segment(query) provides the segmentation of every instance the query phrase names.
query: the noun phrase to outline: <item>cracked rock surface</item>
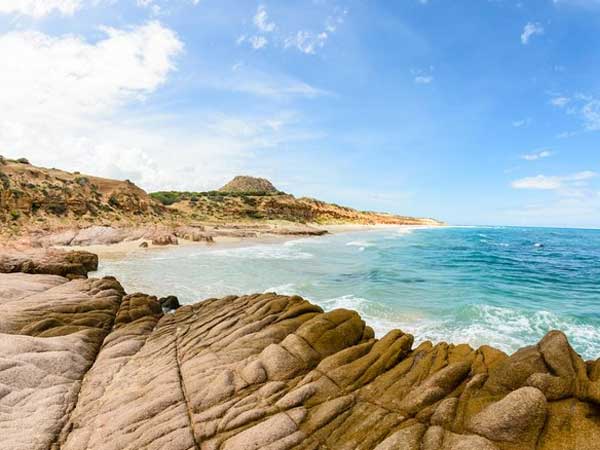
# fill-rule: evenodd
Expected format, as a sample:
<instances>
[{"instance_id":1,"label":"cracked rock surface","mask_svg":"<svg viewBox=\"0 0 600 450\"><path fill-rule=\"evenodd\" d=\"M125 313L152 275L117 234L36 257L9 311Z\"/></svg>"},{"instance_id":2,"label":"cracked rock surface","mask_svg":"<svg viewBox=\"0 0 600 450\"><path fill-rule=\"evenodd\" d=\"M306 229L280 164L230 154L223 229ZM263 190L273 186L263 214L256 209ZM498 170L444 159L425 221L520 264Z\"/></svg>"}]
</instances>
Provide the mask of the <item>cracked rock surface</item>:
<instances>
[{"instance_id":1,"label":"cracked rock surface","mask_svg":"<svg viewBox=\"0 0 600 450\"><path fill-rule=\"evenodd\" d=\"M552 331L537 344L509 356L486 345L476 350L466 345L423 343L415 347L411 335L395 330L378 340L356 312L341 309L327 312L299 297L268 294L211 299L164 314L157 298L143 294L126 295L115 278L69 280L58 275L0 274L0 449L5 450L285 450L290 449L451 450L600 449L600 360L585 362L574 352L562 332Z\"/></svg>"}]
</instances>

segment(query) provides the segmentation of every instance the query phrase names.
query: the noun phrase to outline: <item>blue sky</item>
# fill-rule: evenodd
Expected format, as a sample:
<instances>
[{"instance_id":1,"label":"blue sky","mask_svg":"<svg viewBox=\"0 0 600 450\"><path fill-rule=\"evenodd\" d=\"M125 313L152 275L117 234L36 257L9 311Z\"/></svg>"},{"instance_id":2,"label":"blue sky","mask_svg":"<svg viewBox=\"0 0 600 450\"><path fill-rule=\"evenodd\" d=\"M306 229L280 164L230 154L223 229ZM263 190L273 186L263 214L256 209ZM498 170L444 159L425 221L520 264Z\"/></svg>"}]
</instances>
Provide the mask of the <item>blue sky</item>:
<instances>
[{"instance_id":1,"label":"blue sky","mask_svg":"<svg viewBox=\"0 0 600 450\"><path fill-rule=\"evenodd\" d=\"M496 224L600 227L600 0L471 1L405 0L398 2L310 0L275 1L185 0L3 0L0 5L0 56L7 66L0 73L0 154L29 157L34 163L132 180L148 190L168 188L202 190L216 188L238 173L269 177L282 190L361 208L440 218L454 224Z\"/></svg>"}]
</instances>

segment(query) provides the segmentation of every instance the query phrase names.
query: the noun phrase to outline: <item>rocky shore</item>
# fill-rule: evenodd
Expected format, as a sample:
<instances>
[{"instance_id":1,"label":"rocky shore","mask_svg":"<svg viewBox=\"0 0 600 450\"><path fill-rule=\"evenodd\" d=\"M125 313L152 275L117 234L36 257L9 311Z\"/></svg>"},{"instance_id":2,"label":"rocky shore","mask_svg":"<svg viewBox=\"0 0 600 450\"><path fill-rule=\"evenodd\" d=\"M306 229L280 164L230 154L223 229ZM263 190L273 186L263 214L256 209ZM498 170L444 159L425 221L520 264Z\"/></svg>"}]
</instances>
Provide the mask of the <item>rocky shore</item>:
<instances>
[{"instance_id":1,"label":"rocky shore","mask_svg":"<svg viewBox=\"0 0 600 450\"><path fill-rule=\"evenodd\" d=\"M537 344L509 356L491 347L425 343L413 348L413 337L396 329L379 340L356 312L341 309L326 313L302 298L268 294L210 299L172 311L155 297L141 293L126 294L116 278L87 279L80 273L94 265L88 254L55 253L2 260L0 278L0 447L4 450L105 450L130 449L207 450L366 449L449 450L600 449L600 360L583 362L560 331L552 331Z\"/></svg>"}]
</instances>

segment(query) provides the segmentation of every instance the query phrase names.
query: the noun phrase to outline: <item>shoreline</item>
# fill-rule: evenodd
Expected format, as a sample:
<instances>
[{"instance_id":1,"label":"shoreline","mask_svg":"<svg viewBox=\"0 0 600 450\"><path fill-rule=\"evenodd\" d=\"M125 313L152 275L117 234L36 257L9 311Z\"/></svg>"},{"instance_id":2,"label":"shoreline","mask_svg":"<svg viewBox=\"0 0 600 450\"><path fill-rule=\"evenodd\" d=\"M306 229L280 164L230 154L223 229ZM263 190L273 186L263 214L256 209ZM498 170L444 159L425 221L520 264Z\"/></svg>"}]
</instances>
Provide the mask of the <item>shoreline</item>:
<instances>
[{"instance_id":1,"label":"shoreline","mask_svg":"<svg viewBox=\"0 0 600 450\"><path fill-rule=\"evenodd\" d=\"M308 224L306 225L328 232L322 235L284 234L261 233L255 236L233 236L217 235L213 237L213 242L198 242L179 237L177 245L152 245L148 239L143 238L132 240L128 240L112 244L102 244L71 246L52 246L48 248L64 251L86 251L97 254L99 258L108 258L112 260L152 252L159 252L183 247L222 248L237 248L250 247L262 244L281 244L291 241L302 239L316 239L323 236L365 231L391 230L396 229L405 231L419 229L445 228L446 226L374 224L340 224L330 225ZM144 242L150 244L146 249L139 246Z\"/></svg>"}]
</instances>

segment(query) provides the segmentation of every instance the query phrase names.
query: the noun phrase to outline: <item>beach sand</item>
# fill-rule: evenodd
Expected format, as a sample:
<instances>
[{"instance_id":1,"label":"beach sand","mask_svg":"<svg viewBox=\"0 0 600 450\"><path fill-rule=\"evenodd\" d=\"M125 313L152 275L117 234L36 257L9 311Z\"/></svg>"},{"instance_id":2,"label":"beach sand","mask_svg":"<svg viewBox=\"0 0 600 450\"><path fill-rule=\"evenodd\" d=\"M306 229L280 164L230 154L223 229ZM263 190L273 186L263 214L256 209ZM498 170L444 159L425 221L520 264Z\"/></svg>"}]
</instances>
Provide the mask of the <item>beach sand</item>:
<instances>
[{"instance_id":1,"label":"beach sand","mask_svg":"<svg viewBox=\"0 0 600 450\"><path fill-rule=\"evenodd\" d=\"M146 252L157 252L172 249L178 246L168 245L154 245L147 239L137 239L114 244L81 246L54 246L53 248L64 250L85 250L96 254L102 259L106 258L114 260ZM215 236L213 243L197 242L180 238L178 239L179 247L186 246L215 247L247 247L262 244L275 244L305 238L318 239L320 236L290 235L283 235L262 233L252 237L226 236ZM332 234L347 233L357 231L392 229L400 229L405 230L431 228L427 226L375 224L373 225L351 224L330 225L308 224L316 228L323 229ZM139 246L144 242L148 243L147 249Z\"/></svg>"}]
</instances>

